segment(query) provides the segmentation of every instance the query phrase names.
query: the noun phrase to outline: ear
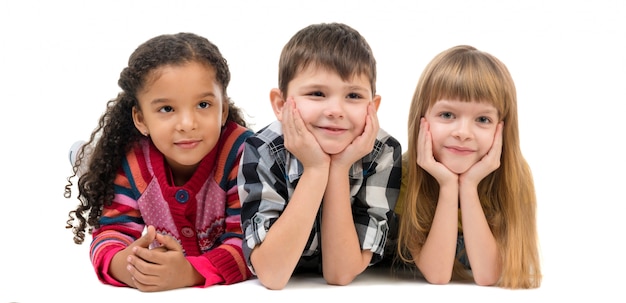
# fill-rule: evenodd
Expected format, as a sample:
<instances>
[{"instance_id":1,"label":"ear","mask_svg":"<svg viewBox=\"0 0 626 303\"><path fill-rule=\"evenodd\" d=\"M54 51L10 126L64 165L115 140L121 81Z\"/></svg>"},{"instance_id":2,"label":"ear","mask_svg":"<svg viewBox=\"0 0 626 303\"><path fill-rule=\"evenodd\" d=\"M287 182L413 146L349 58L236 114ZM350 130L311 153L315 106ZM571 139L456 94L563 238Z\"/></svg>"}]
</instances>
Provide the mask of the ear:
<instances>
[{"instance_id":1,"label":"ear","mask_svg":"<svg viewBox=\"0 0 626 303\"><path fill-rule=\"evenodd\" d=\"M229 112L230 108L230 100L228 99L222 103L222 121L221 125L224 126L227 122Z\"/></svg>"},{"instance_id":2,"label":"ear","mask_svg":"<svg viewBox=\"0 0 626 303\"><path fill-rule=\"evenodd\" d=\"M282 111L285 104L285 100L283 97L282 93L279 89L275 88L270 91L270 100L272 107L273 110L276 117L279 122L282 118Z\"/></svg>"},{"instance_id":3,"label":"ear","mask_svg":"<svg viewBox=\"0 0 626 303\"><path fill-rule=\"evenodd\" d=\"M374 103L376 111L378 111L379 106L381 101L381 96L379 95L375 95L372 101Z\"/></svg>"},{"instance_id":4,"label":"ear","mask_svg":"<svg viewBox=\"0 0 626 303\"><path fill-rule=\"evenodd\" d=\"M145 135L149 133L147 126L145 124L143 115L141 111L135 106L134 106L132 110L132 115L134 124L136 128L140 133Z\"/></svg>"}]
</instances>

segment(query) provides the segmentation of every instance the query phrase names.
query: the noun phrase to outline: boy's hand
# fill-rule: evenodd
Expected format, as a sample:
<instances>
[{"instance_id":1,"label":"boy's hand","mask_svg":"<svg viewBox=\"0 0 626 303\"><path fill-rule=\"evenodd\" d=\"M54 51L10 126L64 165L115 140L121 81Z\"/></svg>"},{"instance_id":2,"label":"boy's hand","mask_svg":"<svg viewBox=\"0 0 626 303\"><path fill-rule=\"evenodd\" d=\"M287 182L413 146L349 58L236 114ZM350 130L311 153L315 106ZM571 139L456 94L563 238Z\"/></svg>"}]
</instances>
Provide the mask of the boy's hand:
<instances>
[{"instance_id":1,"label":"boy's hand","mask_svg":"<svg viewBox=\"0 0 626 303\"><path fill-rule=\"evenodd\" d=\"M167 290L194 285L193 281L194 277L198 274L185 257L179 243L173 237L161 235L156 233L153 226L148 226L148 234L154 234L154 238L161 246L151 249L143 245L137 245L132 248L132 254L127 258L128 264L127 269L130 273L136 289L147 292ZM148 240L152 236L148 236L143 240ZM139 241L145 237L142 237L136 241Z\"/></svg>"},{"instance_id":2,"label":"boy's hand","mask_svg":"<svg viewBox=\"0 0 626 303\"><path fill-rule=\"evenodd\" d=\"M421 167L436 179L440 186L453 182L458 182L458 175L451 171L445 166L434 158L432 143L432 137L429 128L429 124L423 116L420 120L420 129L418 134L417 147L417 165Z\"/></svg>"},{"instance_id":3,"label":"boy's hand","mask_svg":"<svg viewBox=\"0 0 626 303\"><path fill-rule=\"evenodd\" d=\"M502 150L502 135L504 122L502 121L497 126L493 143L487 154L483 156L481 160L476 163L467 171L460 176L461 183L469 182L470 183L477 186L479 182L492 172L496 170L500 165L500 161Z\"/></svg>"},{"instance_id":4,"label":"boy's hand","mask_svg":"<svg viewBox=\"0 0 626 303\"><path fill-rule=\"evenodd\" d=\"M330 159L329 155L324 152L314 136L307 128L296 107L293 98L288 98L284 106L282 113L282 118L281 123L284 136L284 142L285 148L295 156L301 162L304 167L309 167L317 165L324 165L328 166Z\"/></svg>"},{"instance_id":5,"label":"boy's hand","mask_svg":"<svg viewBox=\"0 0 626 303\"><path fill-rule=\"evenodd\" d=\"M379 131L379 123L375 106L373 102L369 102L367 110L367 115L365 118L366 123L362 134L358 136L339 154L332 155L332 161L333 165L338 164L345 167L349 167L359 159L372 152L373 147Z\"/></svg>"}]
</instances>

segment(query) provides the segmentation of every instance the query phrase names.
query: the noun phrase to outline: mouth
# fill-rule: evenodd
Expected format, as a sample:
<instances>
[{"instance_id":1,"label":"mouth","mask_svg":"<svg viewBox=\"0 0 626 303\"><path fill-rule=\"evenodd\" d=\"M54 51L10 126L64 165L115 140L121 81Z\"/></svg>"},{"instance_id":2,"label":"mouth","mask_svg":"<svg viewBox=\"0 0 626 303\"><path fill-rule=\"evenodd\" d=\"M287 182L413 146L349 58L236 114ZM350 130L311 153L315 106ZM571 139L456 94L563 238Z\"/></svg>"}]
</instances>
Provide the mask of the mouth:
<instances>
[{"instance_id":1,"label":"mouth","mask_svg":"<svg viewBox=\"0 0 626 303\"><path fill-rule=\"evenodd\" d=\"M464 147L452 146L447 146L446 149L455 154L465 155L470 154L476 152L472 149Z\"/></svg>"},{"instance_id":2,"label":"mouth","mask_svg":"<svg viewBox=\"0 0 626 303\"><path fill-rule=\"evenodd\" d=\"M186 149L191 149L197 146L201 141L202 140L182 140L180 141L174 142L174 145L181 148Z\"/></svg>"},{"instance_id":3,"label":"mouth","mask_svg":"<svg viewBox=\"0 0 626 303\"><path fill-rule=\"evenodd\" d=\"M322 130L323 131L328 133L332 133L339 134L344 132L348 129L338 127L328 126L318 126L317 128Z\"/></svg>"}]
</instances>

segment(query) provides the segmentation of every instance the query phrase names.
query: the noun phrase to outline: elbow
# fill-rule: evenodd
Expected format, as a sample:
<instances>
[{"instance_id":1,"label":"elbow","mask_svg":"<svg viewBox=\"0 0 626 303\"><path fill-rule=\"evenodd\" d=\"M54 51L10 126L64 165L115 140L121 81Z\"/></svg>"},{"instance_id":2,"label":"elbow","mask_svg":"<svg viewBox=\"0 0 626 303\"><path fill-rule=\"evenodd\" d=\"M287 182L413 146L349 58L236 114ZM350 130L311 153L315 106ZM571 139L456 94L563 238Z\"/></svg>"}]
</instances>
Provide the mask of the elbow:
<instances>
[{"instance_id":1,"label":"elbow","mask_svg":"<svg viewBox=\"0 0 626 303\"><path fill-rule=\"evenodd\" d=\"M256 276L260 283L266 288L270 290L280 290L285 288L290 278L290 273L280 272L278 273L271 270L267 270L267 268L263 269L259 268L256 270Z\"/></svg>"},{"instance_id":2,"label":"elbow","mask_svg":"<svg viewBox=\"0 0 626 303\"><path fill-rule=\"evenodd\" d=\"M342 286L344 286L350 284L356 277L357 276L346 274L338 274L328 275L324 274L324 278L329 285Z\"/></svg>"},{"instance_id":3,"label":"elbow","mask_svg":"<svg viewBox=\"0 0 626 303\"><path fill-rule=\"evenodd\" d=\"M274 277L267 277L257 276L261 284L265 287L270 290L280 290L286 287L288 280L289 279L278 279Z\"/></svg>"},{"instance_id":4,"label":"elbow","mask_svg":"<svg viewBox=\"0 0 626 303\"><path fill-rule=\"evenodd\" d=\"M424 274L424 277L428 283L436 285L444 285L450 283L452 277L451 273L446 274L444 273L432 273L430 274Z\"/></svg>"},{"instance_id":5,"label":"elbow","mask_svg":"<svg viewBox=\"0 0 626 303\"><path fill-rule=\"evenodd\" d=\"M450 263L448 267L444 264L436 266L431 266L434 264L427 264L415 262L421 274L428 283L436 285L442 285L450 283L452 279L452 273L453 269Z\"/></svg>"},{"instance_id":6,"label":"elbow","mask_svg":"<svg viewBox=\"0 0 626 303\"><path fill-rule=\"evenodd\" d=\"M285 266L276 265L276 263L267 263L274 260L264 260L260 252L260 250L255 248L252 252L250 258L251 264L254 269L257 280L266 288L270 290L280 290L285 288L291 276L292 272L285 269ZM278 267L281 270L277 270Z\"/></svg>"},{"instance_id":7,"label":"elbow","mask_svg":"<svg viewBox=\"0 0 626 303\"><path fill-rule=\"evenodd\" d=\"M477 285L482 286L492 286L496 285L500 277L496 274L483 274L481 275L474 275L474 280Z\"/></svg>"},{"instance_id":8,"label":"elbow","mask_svg":"<svg viewBox=\"0 0 626 303\"><path fill-rule=\"evenodd\" d=\"M452 280L442 277L438 277L436 278L426 278L427 282L431 284L438 285L443 285L447 284Z\"/></svg>"},{"instance_id":9,"label":"elbow","mask_svg":"<svg viewBox=\"0 0 626 303\"><path fill-rule=\"evenodd\" d=\"M342 266L327 266L322 269L323 276L327 284L337 286L344 286L349 284L353 282L356 278L359 275L366 269L368 264L371 257L367 258L362 260L365 260L355 268L354 266L350 267L339 268Z\"/></svg>"}]
</instances>

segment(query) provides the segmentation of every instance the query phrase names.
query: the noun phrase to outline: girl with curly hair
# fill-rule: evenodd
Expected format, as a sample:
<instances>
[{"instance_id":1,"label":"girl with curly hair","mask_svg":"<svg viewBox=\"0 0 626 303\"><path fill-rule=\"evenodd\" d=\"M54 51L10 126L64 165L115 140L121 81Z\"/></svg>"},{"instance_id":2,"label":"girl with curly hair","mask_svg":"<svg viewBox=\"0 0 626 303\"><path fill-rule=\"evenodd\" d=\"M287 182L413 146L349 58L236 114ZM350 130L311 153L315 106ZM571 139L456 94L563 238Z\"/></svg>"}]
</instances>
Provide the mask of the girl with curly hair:
<instances>
[{"instance_id":1,"label":"girl with curly hair","mask_svg":"<svg viewBox=\"0 0 626 303\"><path fill-rule=\"evenodd\" d=\"M90 248L91 260L100 282L116 286L128 286L144 291L159 291L193 286L204 287L217 284L230 284L249 279L251 273L243 261L240 219L240 202L237 190L237 173L244 140L251 135L241 112L227 95L230 72L226 61L216 46L205 38L191 33L180 33L172 35L160 35L141 44L131 55L127 66L122 70L118 83L122 90L115 99L109 101L90 140L76 150L73 165L73 175L68 178L65 197L71 197L72 178L78 177L78 207L70 212L66 227L73 230L75 243L82 244L86 231L93 235Z\"/></svg>"}]
</instances>

